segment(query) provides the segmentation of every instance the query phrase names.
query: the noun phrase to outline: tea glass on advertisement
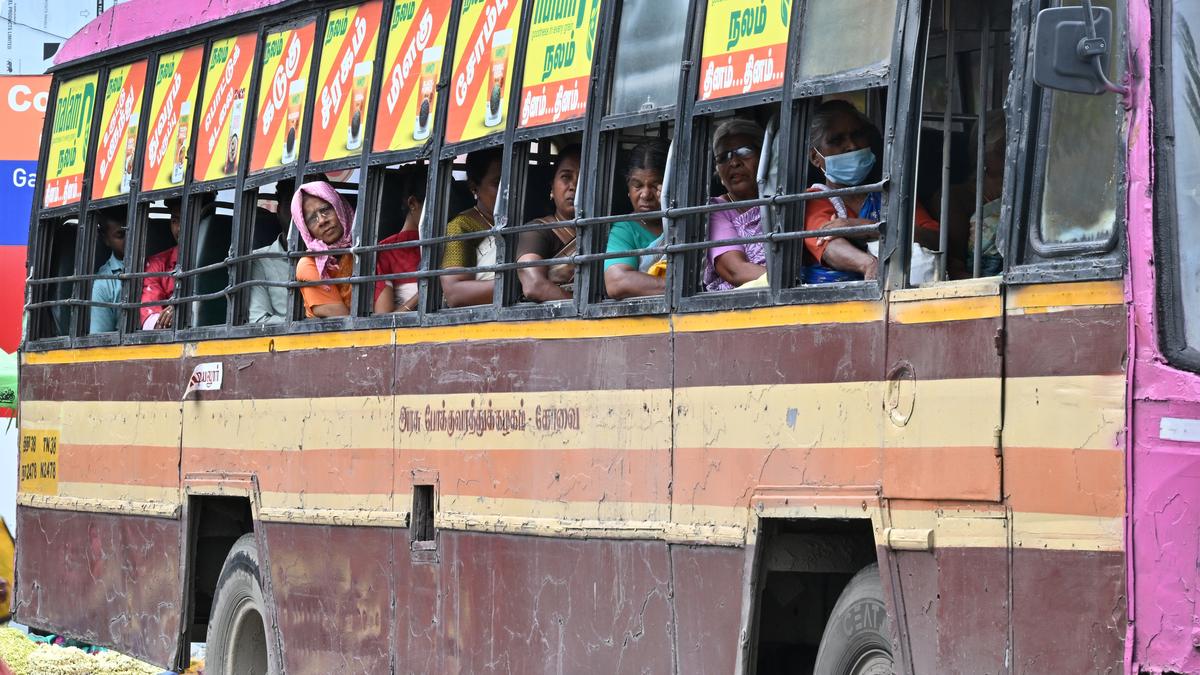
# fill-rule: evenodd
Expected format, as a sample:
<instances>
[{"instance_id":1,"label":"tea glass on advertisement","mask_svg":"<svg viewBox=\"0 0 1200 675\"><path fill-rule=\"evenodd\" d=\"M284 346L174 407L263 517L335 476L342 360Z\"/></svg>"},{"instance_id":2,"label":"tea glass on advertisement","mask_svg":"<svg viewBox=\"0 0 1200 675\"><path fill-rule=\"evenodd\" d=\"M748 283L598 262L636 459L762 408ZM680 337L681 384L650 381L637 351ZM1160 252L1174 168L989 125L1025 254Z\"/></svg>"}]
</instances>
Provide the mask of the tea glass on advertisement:
<instances>
[{"instance_id":1,"label":"tea glass on advertisement","mask_svg":"<svg viewBox=\"0 0 1200 675\"><path fill-rule=\"evenodd\" d=\"M175 184L182 183L186 161L188 138L190 131L190 121L192 102L184 100L180 105L173 167L170 181Z\"/></svg>"},{"instance_id":2,"label":"tea glass on advertisement","mask_svg":"<svg viewBox=\"0 0 1200 675\"><path fill-rule=\"evenodd\" d=\"M442 49L439 45L424 50L422 54L422 62L419 86L420 98L413 134L413 140L424 140L428 138L431 132L432 107L439 67L442 56Z\"/></svg>"},{"instance_id":3,"label":"tea glass on advertisement","mask_svg":"<svg viewBox=\"0 0 1200 675\"><path fill-rule=\"evenodd\" d=\"M133 165L133 161L136 148L137 135L139 116L139 112L133 112L130 116L126 134L124 166L121 182L120 192L127 193L130 188Z\"/></svg>"},{"instance_id":4,"label":"tea glass on advertisement","mask_svg":"<svg viewBox=\"0 0 1200 675\"><path fill-rule=\"evenodd\" d=\"M290 83L288 105L286 120L286 130L283 149L281 153L281 163L286 164L294 162L296 158L296 151L299 139L299 122L304 100L305 83L301 80L297 80Z\"/></svg>"},{"instance_id":5,"label":"tea glass on advertisement","mask_svg":"<svg viewBox=\"0 0 1200 675\"><path fill-rule=\"evenodd\" d=\"M494 33L492 42L491 57L491 67L489 73L488 94L483 123L484 127L494 127L500 125L503 121L504 88L510 47L512 38L512 30L506 29Z\"/></svg>"},{"instance_id":6,"label":"tea glass on advertisement","mask_svg":"<svg viewBox=\"0 0 1200 675\"><path fill-rule=\"evenodd\" d=\"M370 80L373 64L369 62L361 62L355 65L353 85L351 95L351 114L347 132L346 149L355 151L361 147L363 138L362 132L365 115L364 107Z\"/></svg>"}]
</instances>

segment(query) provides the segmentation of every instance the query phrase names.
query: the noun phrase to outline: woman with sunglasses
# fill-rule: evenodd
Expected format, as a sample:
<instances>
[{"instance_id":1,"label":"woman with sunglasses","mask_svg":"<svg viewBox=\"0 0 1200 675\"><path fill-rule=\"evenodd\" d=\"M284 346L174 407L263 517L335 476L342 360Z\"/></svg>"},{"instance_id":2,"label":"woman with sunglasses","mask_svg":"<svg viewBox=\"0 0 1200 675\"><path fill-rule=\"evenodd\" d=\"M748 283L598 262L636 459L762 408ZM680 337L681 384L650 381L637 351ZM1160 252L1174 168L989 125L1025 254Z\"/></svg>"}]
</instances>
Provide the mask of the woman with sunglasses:
<instances>
[{"instance_id":1,"label":"woman with sunglasses","mask_svg":"<svg viewBox=\"0 0 1200 675\"><path fill-rule=\"evenodd\" d=\"M726 192L709 200L710 204L731 203L733 208L710 213L709 239L714 242L761 235L760 207L739 207L736 202L758 198L759 194L757 180L758 164L764 135L763 128L749 120L734 118L721 123L715 131L712 145L717 174ZM766 273L766 260L764 243L718 245L709 249L704 261L703 282L707 291L724 291L733 289L760 278Z\"/></svg>"}]
</instances>

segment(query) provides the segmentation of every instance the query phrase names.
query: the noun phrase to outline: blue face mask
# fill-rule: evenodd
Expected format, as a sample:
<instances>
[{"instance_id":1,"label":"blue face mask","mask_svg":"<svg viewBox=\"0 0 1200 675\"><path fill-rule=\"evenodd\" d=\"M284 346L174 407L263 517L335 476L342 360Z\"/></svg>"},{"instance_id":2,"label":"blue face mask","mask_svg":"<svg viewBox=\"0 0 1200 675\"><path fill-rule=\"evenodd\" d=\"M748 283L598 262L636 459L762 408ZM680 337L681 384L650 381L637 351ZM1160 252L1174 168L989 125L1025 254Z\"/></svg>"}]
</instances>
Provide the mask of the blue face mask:
<instances>
[{"instance_id":1,"label":"blue face mask","mask_svg":"<svg viewBox=\"0 0 1200 675\"><path fill-rule=\"evenodd\" d=\"M861 184L873 168L877 159L871 149L867 147L859 150L823 157L825 161L824 173L829 181L843 185L854 186Z\"/></svg>"}]
</instances>

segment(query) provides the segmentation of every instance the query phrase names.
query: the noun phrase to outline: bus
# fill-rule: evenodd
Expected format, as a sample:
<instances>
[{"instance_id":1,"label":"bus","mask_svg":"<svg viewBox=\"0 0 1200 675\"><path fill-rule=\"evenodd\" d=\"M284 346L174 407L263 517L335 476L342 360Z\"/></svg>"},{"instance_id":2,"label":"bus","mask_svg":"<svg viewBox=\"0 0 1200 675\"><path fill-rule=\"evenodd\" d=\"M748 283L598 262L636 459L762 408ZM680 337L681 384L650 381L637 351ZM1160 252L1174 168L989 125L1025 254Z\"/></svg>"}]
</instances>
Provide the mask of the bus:
<instances>
[{"instance_id":1,"label":"bus","mask_svg":"<svg viewBox=\"0 0 1200 675\"><path fill-rule=\"evenodd\" d=\"M15 618L28 625L120 650L164 667L184 666L191 642L206 642L208 673L1179 673L1200 671L1195 495L1200 494L1200 85L1193 2L1181 0L227 0L213 4L127 0L66 41L56 59L31 221L26 328L21 354Z\"/></svg>"}]
</instances>

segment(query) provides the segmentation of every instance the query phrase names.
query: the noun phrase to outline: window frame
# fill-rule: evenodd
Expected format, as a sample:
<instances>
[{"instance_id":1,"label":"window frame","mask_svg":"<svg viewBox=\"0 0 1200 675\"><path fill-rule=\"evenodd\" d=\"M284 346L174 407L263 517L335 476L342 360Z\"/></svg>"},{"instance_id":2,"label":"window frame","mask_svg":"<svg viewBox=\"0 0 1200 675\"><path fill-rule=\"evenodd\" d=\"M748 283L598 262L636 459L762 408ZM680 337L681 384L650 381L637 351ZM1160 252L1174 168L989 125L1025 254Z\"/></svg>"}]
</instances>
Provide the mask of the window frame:
<instances>
[{"instance_id":1,"label":"window frame","mask_svg":"<svg viewBox=\"0 0 1200 675\"><path fill-rule=\"evenodd\" d=\"M1200 346L1188 345L1181 288L1181 270L1176 255L1180 241L1174 156L1178 149L1175 144L1172 37L1173 33L1174 5L1173 0L1168 0L1151 9L1152 22L1150 80L1152 100L1156 111L1154 127L1154 241L1155 261L1158 271L1155 284L1160 349L1169 364L1188 371L1200 372Z\"/></svg>"},{"instance_id":2,"label":"window frame","mask_svg":"<svg viewBox=\"0 0 1200 675\"><path fill-rule=\"evenodd\" d=\"M1118 189L1113 235L1104 241L1060 244L1041 242L1040 207L1045 187L1046 169L1049 153L1047 139L1051 112L1051 93L1034 83L1032 72L1034 62L1028 45L1032 35L1029 29L1017 30L1021 24L1031 26L1040 9L1062 5L1062 0L1017 0L1014 4L1012 40L1013 69L1009 92L1019 92L1028 109L1037 111L1036 115L1008 115L1006 172L1000 228L1008 233L1003 279L1006 284L1024 284L1120 278L1124 274L1125 260L1127 189ZM1127 155L1118 151L1115 169L1119 185L1127 187ZM1121 30L1122 42L1128 49L1129 31L1125 17L1114 16L1114 26ZM1127 123L1117 129L1121 137L1118 148L1126 147Z\"/></svg>"}]
</instances>

